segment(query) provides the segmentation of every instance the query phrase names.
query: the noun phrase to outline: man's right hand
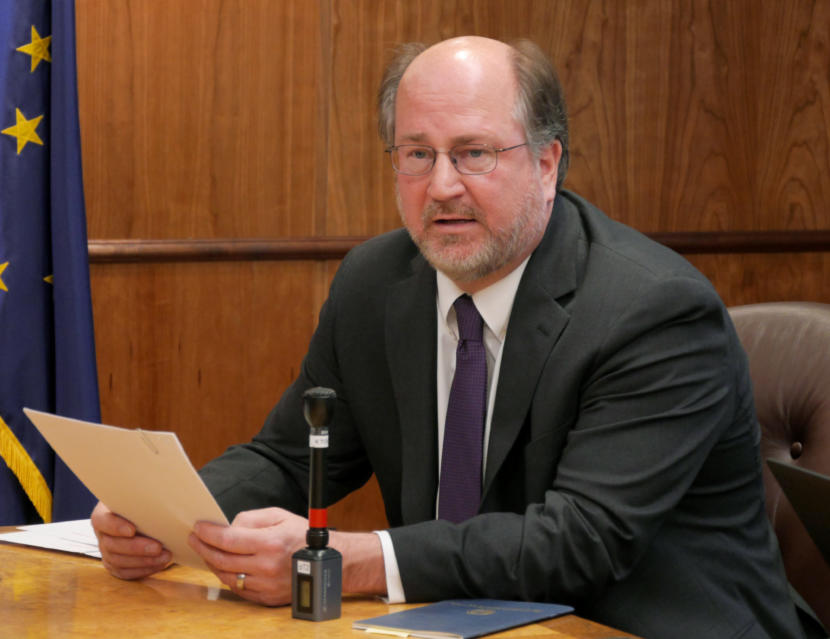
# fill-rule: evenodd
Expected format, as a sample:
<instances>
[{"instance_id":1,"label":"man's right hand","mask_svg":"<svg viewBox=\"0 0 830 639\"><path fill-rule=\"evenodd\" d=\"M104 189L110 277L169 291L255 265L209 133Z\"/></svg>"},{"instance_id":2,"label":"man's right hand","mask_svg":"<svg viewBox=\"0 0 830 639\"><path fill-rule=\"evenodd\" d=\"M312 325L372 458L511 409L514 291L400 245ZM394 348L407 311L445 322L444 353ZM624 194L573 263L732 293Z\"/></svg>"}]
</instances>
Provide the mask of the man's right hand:
<instances>
[{"instance_id":1,"label":"man's right hand","mask_svg":"<svg viewBox=\"0 0 830 639\"><path fill-rule=\"evenodd\" d=\"M165 549L159 541L137 534L134 524L110 511L103 503L99 502L92 513L91 520L93 528L97 537L104 565L111 574L122 579L130 580L143 578L163 569L170 564L172 556L169 550Z\"/></svg>"}]
</instances>

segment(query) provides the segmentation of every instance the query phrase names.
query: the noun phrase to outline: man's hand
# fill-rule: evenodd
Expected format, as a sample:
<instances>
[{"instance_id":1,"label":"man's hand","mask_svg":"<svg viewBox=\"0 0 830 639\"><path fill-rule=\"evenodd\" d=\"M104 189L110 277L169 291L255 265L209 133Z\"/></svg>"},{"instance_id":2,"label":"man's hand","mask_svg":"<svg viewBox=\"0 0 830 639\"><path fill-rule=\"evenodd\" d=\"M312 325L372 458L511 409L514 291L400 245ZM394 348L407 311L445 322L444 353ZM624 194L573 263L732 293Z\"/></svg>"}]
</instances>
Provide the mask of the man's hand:
<instances>
[{"instance_id":1,"label":"man's hand","mask_svg":"<svg viewBox=\"0 0 830 639\"><path fill-rule=\"evenodd\" d=\"M280 508L268 508L238 513L230 527L204 522L198 522L188 540L190 545L205 561L218 578L241 596L252 601L271 606L285 604L291 602L291 556L297 550L305 546L305 536L308 524L305 519ZM237 575L245 573L244 590L236 589Z\"/></svg>"},{"instance_id":2,"label":"man's hand","mask_svg":"<svg viewBox=\"0 0 830 639\"><path fill-rule=\"evenodd\" d=\"M189 540L190 545L205 561L222 582L243 597L255 602L272 606L288 604L291 600L291 557L295 551L306 546L307 520L281 508L268 508L239 513L229 527L203 522L198 522ZM332 532L330 545L343 554L343 591L382 594L386 592L383 558L379 539L372 533L346 533ZM238 574L245 574L244 589L236 589Z\"/></svg>"},{"instance_id":3,"label":"man's hand","mask_svg":"<svg viewBox=\"0 0 830 639\"><path fill-rule=\"evenodd\" d=\"M119 578L131 580L145 577L165 568L171 562L172 554L163 547L161 543L148 537L136 534L136 528L131 522L111 512L103 503L98 502L91 516L92 525L98 540L104 565L110 573Z\"/></svg>"}]
</instances>

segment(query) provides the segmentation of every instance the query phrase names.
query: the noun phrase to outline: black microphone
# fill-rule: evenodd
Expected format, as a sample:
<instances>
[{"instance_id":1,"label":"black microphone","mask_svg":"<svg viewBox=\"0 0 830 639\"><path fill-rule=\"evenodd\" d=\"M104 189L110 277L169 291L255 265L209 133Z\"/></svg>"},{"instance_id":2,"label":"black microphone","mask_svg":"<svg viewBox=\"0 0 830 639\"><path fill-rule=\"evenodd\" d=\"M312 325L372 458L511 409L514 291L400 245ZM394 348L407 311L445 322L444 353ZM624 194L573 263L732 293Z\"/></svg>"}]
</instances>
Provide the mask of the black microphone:
<instances>
[{"instance_id":1,"label":"black microphone","mask_svg":"<svg viewBox=\"0 0 830 639\"><path fill-rule=\"evenodd\" d=\"M310 428L309 445L309 528L306 535L307 547L292 554L292 617L317 621L339 618L341 613L342 581L342 556L334 549L327 547L328 537L326 502L326 452L328 448L328 428L335 409L336 393L332 389L317 387L305 391L303 395L304 405L304 416Z\"/></svg>"}]
</instances>

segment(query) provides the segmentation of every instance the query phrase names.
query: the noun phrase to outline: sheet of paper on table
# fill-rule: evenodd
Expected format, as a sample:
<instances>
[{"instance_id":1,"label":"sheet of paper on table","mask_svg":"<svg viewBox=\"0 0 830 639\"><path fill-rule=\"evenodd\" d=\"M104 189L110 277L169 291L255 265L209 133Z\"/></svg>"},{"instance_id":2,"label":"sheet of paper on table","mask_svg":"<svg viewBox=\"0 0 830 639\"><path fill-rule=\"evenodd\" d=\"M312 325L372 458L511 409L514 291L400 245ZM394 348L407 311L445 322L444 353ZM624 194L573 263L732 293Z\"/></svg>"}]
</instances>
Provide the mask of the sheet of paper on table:
<instances>
[{"instance_id":1,"label":"sheet of paper on table","mask_svg":"<svg viewBox=\"0 0 830 639\"><path fill-rule=\"evenodd\" d=\"M25 412L50 445L93 494L113 511L133 522L141 533L161 541L172 553L174 562L205 570L205 564L186 542L196 521L207 521L227 525L227 519L190 462L175 433L121 428L82 421L24 408Z\"/></svg>"},{"instance_id":2,"label":"sheet of paper on table","mask_svg":"<svg viewBox=\"0 0 830 639\"><path fill-rule=\"evenodd\" d=\"M101 557L96 538L89 519L40 524L18 526L19 530L6 533L0 533L0 541L86 555L97 558Z\"/></svg>"}]
</instances>

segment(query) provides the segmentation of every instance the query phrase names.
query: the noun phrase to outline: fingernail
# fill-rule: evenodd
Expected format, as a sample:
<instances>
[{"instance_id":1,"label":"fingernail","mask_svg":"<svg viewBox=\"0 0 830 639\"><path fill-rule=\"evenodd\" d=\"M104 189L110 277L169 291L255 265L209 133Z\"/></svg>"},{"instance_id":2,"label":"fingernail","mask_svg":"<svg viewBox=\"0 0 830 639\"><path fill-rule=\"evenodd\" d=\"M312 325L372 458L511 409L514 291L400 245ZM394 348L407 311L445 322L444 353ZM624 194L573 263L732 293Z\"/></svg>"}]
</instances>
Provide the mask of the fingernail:
<instances>
[{"instance_id":1,"label":"fingernail","mask_svg":"<svg viewBox=\"0 0 830 639\"><path fill-rule=\"evenodd\" d=\"M145 547L145 552L148 554L158 554L161 549L159 545L154 543L148 543Z\"/></svg>"},{"instance_id":2,"label":"fingernail","mask_svg":"<svg viewBox=\"0 0 830 639\"><path fill-rule=\"evenodd\" d=\"M125 525L120 527L119 528L119 534L122 536L128 537L132 535L132 530L129 526Z\"/></svg>"}]
</instances>

